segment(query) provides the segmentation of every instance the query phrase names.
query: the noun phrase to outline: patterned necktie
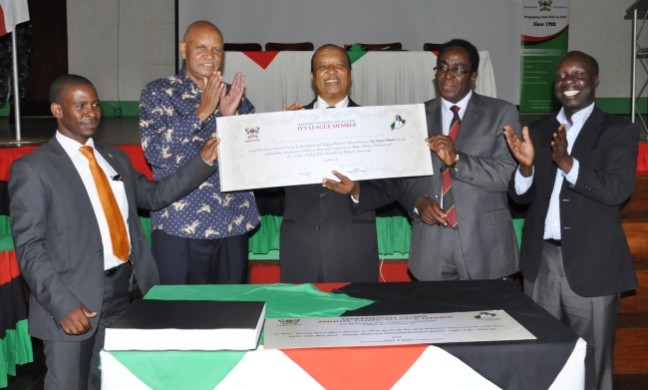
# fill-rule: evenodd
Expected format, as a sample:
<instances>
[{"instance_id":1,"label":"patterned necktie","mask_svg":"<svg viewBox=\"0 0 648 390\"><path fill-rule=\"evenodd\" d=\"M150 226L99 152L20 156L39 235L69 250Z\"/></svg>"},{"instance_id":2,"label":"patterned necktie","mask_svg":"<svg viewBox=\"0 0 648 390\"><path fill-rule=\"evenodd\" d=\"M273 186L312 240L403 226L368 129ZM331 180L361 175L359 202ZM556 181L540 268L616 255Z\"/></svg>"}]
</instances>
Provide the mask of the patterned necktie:
<instances>
[{"instance_id":1,"label":"patterned necktie","mask_svg":"<svg viewBox=\"0 0 648 390\"><path fill-rule=\"evenodd\" d=\"M457 227L457 221L455 205L452 192L452 185L450 171L450 167L446 166L443 172L442 190L443 192L443 208L448 217L448 223L450 227L455 228ZM461 120L458 114L461 107L454 105L451 108L453 115L448 135L454 142L455 140L461 124Z\"/></svg>"},{"instance_id":2,"label":"patterned necktie","mask_svg":"<svg viewBox=\"0 0 648 390\"><path fill-rule=\"evenodd\" d=\"M111 187L106 175L96 161L93 148L89 146L84 146L80 148L81 153L89 160L89 167L95 183L100 201L107 220L114 255L122 261L127 261L130 250L129 243L124 220Z\"/></svg>"}]
</instances>

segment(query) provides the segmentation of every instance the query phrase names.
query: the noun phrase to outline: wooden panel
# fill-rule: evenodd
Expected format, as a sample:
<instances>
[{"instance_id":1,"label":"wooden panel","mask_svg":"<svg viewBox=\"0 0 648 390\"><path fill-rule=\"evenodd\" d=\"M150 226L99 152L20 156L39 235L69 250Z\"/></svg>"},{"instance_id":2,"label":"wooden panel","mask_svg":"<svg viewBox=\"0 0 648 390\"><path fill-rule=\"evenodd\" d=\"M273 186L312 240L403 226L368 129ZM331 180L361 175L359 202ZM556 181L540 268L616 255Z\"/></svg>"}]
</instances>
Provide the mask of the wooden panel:
<instances>
[{"instance_id":1,"label":"wooden panel","mask_svg":"<svg viewBox=\"0 0 648 390\"><path fill-rule=\"evenodd\" d=\"M623 220L622 225L625 232L630 249L635 263L648 260L648 221L627 221Z\"/></svg>"},{"instance_id":2,"label":"wooden panel","mask_svg":"<svg viewBox=\"0 0 648 390\"><path fill-rule=\"evenodd\" d=\"M648 221L648 175L636 175L635 182L635 190L627 203L622 207L622 219L626 221L630 220L635 221L637 220Z\"/></svg>"},{"instance_id":3,"label":"wooden panel","mask_svg":"<svg viewBox=\"0 0 648 390\"><path fill-rule=\"evenodd\" d=\"M642 270L637 270L637 274L639 285L638 289L632 293L624 294L621 299L619 313L648 313L648 270L644 269ZM648 328L648 323L646 325Z\"/></svg>"},{"instance_id":4,"label":"wooden panel","mask_svg":"<svg viewBox=\"0 0 648 390\"><path fill-rule=\"evenodd\" d=\"M648 324L644 324L644 328L618 328L616 334L616 346L614 356L614 374L644 374L648 373L648 328Z\"/></svg>"}]
</instances>

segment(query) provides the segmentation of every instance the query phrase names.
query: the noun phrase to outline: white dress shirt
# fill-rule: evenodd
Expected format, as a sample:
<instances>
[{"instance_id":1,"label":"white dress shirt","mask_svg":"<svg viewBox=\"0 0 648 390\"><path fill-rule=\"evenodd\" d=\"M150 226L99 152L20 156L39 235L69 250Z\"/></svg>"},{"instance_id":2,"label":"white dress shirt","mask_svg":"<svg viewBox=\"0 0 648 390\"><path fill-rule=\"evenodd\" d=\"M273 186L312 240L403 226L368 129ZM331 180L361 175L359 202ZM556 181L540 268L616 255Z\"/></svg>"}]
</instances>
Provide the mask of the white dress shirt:
<instances>
[{"instance_id":1,"label":"white dress shirt","mask_svg":"<svg viewBox=\"0 0 648 390\"><path fill-rule=\"evenodd\" d=\"M94 147L94 143L92 138L88 139L87 143L83 145L57 131L56 138L72 161L81 178L91 202L101 235L104 257L104 271L124 263L113 255L112 244L108 224L106 218L98 193L94 179L90 170L88 158L79 151L80 147L85 146L91 146L94 150L95 159L104 172L107 176L125 223L127 234L129 234L127 218L129 209L124 184L118 177L117 173L103 157Z\"/></svg>"},{"instance_id":2,"label":"white dress shirt","mask_svg":"<svg viewBox=\"0 0 648 390\"><path fill-rule=\"evenodd\" d=\"M549 206L548 212L545 220L544 239L550 239L561 240L560 204L559 197L563 182L566 179L569 185L574 186L577 182L579 170L579 161L573 157L573 163L572 168L568 174L561 169L557 169ZM563 107L557 115L556 120L561 124L566 125L567 129L566 137L568 145L567 151L570 155L573 146L585 122L586 122L596 105L592 104L572 115L572 123L567 120ZM523 194L530 188L533 181L534 174L527 178L522 175L518 166L515 176L515 189L517 194Z\"/></svg>"}]
</instances>

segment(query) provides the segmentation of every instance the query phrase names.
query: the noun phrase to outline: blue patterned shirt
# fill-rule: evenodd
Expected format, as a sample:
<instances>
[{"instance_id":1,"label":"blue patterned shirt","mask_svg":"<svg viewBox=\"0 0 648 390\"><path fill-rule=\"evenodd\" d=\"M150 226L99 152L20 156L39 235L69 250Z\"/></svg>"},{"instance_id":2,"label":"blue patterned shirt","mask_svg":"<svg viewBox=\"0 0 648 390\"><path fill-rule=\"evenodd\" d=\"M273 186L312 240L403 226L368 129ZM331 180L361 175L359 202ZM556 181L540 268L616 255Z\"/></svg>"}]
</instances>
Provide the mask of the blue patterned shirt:
<instances>
[{"instance_id":1,"label":"blue patterned shirt","mask_svg":"<svg viewBox=\"0 0 648 390\"><path fill-rule=\"evenodd\" d=\"M202 123L195 112L201 101L201 92L196 84L182 70L178 75L156 80L148 84L142 92L140 100L140 137L145 156L152 168L156 181L169 176L199 153L206 139L216 134L216 120L221 114L219 109ZM259 222L259 216L253 192L235 192L221 193L218 171L191 193L167 207L151 213L151 221L152 229L162 230L168 234L180 237L196 239L214 239L234 236L250 232ZM238 108L238 114L254 113L254 106L244 96Z\"/></svg>"}]
</instances>

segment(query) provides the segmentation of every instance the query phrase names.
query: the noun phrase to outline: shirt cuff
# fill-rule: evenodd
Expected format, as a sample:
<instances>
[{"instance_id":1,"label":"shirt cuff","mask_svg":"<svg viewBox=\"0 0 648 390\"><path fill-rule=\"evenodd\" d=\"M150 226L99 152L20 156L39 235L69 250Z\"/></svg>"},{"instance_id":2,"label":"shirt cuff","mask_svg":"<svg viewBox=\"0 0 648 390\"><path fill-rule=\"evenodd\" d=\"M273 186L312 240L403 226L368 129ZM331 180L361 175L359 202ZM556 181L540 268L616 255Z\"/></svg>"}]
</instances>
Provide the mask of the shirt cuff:
<instances>
[{"instance_id":1,"label":"shirt cuff","mask_svg":"<svg viewBox=\"0 0 648 390\"><path fill-rule=\"evenodd\" d=\"M532 165L532 172L529 177L525 177L521 174L519 165L515 173L515 177L514 181L516 194L521 195L527 192L531 186L533 182L534 172L534 168Z\"/></svg>"},{"instance_id":2,"label":"shirt cuff","mask_svg":"<svg viewBox=\"0 0 648 390\"><path fill-rule=\"evenodd\" d=\"M561 173L571 186L575 186L578 178L579 168L579 162L577 159L573 158L573 164L571 169L569 173L565 173L565 172L561 170Z\"/></svg>"}]
</instances>

